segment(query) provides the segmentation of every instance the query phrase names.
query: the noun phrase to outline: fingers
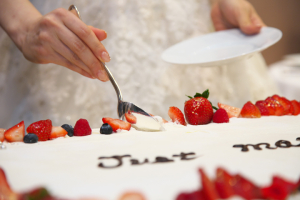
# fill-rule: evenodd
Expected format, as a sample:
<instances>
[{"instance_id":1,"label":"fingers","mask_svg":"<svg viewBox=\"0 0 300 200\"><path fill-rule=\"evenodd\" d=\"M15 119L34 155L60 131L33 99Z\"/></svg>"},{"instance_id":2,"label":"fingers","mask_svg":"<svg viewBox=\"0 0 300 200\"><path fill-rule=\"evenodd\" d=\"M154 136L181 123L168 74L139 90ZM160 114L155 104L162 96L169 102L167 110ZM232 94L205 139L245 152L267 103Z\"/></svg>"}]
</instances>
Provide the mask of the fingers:
<instances>
[{"instance_id":1,"label":"fingers","mask_svg":"<svg viewBox=\"0 0 300 200\"><path fill-rule=\"evenodd\" d=\"M216 31L226 30L227 28L224 22L222 14L218 4L214 4L212 7L211 12L211 18Z\"/></svg>"},{"instance_id":2,"label":"fingers","mask_svg":"<svg viewBox=\"0 0 300 200\"><path fill-rule=\"evenodd\" d=\"M107 38L107 34L104 30L98 29L92 26L89 26L89 27L94 33L100 42L101 41L102 41Z\"/></svg>"}]
</instances>

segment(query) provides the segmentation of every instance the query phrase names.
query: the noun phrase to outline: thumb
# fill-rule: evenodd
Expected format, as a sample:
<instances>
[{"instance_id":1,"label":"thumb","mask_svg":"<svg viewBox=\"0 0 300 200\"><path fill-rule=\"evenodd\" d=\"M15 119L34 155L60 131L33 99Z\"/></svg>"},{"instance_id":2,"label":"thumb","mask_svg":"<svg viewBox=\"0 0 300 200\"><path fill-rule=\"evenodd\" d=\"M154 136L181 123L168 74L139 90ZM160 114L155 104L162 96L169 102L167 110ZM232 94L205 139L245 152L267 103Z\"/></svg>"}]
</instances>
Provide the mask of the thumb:
<instances>
[{"instance_id":1,"label":"thumb","mask_svg":"<svg viewBox=\"0 0 300 200\"><path fill-rule=\"evenodd\" d=\"M262 21L260 19L256 13L252 11L252 13L250 10L250 13L246 12L242 12L238 17L237 22L238 20L238 25L243 33L250 35L259 33L260 30L263 25Z\"/></svg>"}]
</instances>

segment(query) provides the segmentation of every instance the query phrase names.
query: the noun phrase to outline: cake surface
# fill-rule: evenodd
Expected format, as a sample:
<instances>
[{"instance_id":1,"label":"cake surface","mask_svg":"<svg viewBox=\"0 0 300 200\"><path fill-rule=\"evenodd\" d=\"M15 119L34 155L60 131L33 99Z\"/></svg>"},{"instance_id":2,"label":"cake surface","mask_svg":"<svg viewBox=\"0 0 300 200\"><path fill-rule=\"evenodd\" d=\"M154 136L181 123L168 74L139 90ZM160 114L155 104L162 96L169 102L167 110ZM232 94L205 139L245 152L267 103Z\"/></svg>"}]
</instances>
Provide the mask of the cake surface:
<instances>
[{"instance_id":1,"label":"cake surface","mask_svg":"<svg viewBox=\"0 0 300 200\"><path fill-rule=\"evenodd\" d=\"M0 167L5 171L9 183L14 191L20 192L41 186L46 187L55 197L66 198L96 197L111 200L116 199L125 191L139 191L148 199L175 199L179 193L193 191L201 187L197 170L202 167L210 178L214 178L217 167L221 167L232 173L239 173L259 186L265 186L270 184L274 175L278 175L292 182L297 182L300 177L300 115L297 116L272 116L255 119L237 118L231 118L229 123L219 124L211 123L207 125L194 126L190 125L185 126L168 123L164 124L166 131L160 132L145 132L133 130L123 131L110 135L99 134L99 129L93 129L93 135L81 137L60 138L50 141L32 144L18 143L5 143L7 148L0 151ZM267 143L275 149L268 149L265 144L258 146L263 150L257 150L248 145L248 151L242 151L241 147L233 147L234 145L258 144Z\"/></svg>"}]
</instances>

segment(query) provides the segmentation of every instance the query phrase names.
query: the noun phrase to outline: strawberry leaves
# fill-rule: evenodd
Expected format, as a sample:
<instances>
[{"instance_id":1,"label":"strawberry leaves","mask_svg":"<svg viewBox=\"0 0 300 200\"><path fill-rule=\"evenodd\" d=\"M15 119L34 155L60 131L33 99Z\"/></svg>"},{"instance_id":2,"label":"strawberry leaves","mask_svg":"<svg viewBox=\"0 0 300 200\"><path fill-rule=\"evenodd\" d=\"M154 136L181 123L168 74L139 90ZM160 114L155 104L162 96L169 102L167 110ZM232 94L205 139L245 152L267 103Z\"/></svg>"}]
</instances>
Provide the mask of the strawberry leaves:
<instances>
[{"instance_id":1,"label":"strawberry leaves","mask_svg":"<svg viewBox=\"0 0 300 200\"><path fill-rule=\"evenodd\" d=\"M192 97L187 95L185 95L191 99L198 97L202 97L208 99L209 95L209 89L206 90L202 93L197 93L193 96L195 97ZM218 110L218 108L212 105L213 104L209 101L211 105L214 110Z\"/></svg>"}]
</instances>

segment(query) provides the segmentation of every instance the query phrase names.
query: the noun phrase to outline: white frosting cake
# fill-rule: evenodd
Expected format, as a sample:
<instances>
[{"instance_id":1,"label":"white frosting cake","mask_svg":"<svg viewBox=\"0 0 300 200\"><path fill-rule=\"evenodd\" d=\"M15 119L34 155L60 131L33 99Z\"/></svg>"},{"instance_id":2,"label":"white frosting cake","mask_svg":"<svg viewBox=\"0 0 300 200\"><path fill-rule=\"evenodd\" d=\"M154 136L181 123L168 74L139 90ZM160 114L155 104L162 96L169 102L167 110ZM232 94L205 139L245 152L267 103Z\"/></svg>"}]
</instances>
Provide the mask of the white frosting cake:
<instances>
[{"instance_id":1,"label":"white frosting cake","mask_svg":"<svg viewBox=\"0 0 300 200\"><path fill-rule=\"evenodd\" d=\"M123 131L110 135L99 134L99 129L93 129L93 134L89 136L79 137L61 138L50 141L32 144L18 143L4 143L8 147L0 152L0 167L5 171L9 183L14 191L21 192L30 190L39 186L45 186L55 197L66 198L95 197L109 200L117 199L124 191L140 191L147 199L164 200L175 199L178 194L182 192L194 191L200 187L200 182L197 170L202 167L210 178L214 178L216 167L222 167L230 173L239 173L259 186L266 186L270 184L274 175L278 175L287 180L294 182L298 181L300 177L300 139L296 140L300 135L300 115L296 116L264 117L257 119L231 118L230 123L220 124L212 124L197 126L183 126L172 123L164 124L166 131L160 132L143 132L132 129L128 131ZM267 149L264 145L260 145L262 150L255 150L252 146L248 147L249 151L243 152L240 147L233 147L233 145L248 144L269 143L271 147L276 147L275 142L279 146L275 149ZM105 157L129 155L123 158L121 163L115 158L105 158ZM277 142L281 140L289 141L293 146L286 148L290 143L286 142ZM186 160L178 155L186 152ZM148 163L137 165L138 162L142 163L148 158ZM113 168L103 168L109 166ZM171 162L162 162L167 160Z\"/></svg>"}]
</instances>

